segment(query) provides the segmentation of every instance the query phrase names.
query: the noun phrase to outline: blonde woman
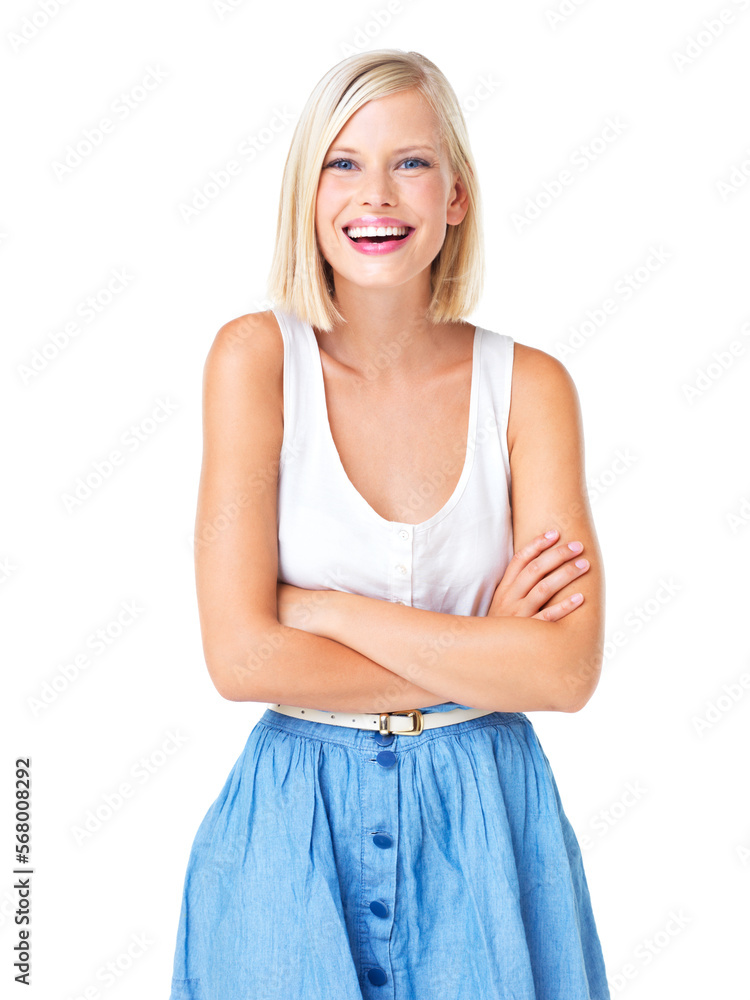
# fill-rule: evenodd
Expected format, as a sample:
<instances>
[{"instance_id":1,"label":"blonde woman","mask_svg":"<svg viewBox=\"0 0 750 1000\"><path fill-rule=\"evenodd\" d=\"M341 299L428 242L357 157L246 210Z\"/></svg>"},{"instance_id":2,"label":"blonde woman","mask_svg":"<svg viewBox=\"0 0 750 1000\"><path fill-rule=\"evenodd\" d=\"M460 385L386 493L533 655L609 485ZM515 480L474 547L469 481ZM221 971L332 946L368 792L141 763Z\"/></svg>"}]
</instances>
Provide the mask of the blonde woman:
<instances>
[{"instance_id":1,"label":"blonde woman","mask_svg":"<svg viewBox=\"0 0 750 1000\"><path fill-rule=\"evenodd\" d=\"M196 574L206 668L225 699L268 704L194 838L184 885L170 1000L609 1000L605 969L579 846L527 711L577 712L589 701L598 683L602 660L604 588L601 560L585 488L582 430L577 393L565 368L550 355L464 320L478 302L484 276L478 176L456 94L438 68L419 53L388 49L352 56L332 68L315 87L297 123L284 172L269 293L274 309L237 318L220 329L207 356L204 384L204 450L196 529Z\"/></svg>"}]
</instances>

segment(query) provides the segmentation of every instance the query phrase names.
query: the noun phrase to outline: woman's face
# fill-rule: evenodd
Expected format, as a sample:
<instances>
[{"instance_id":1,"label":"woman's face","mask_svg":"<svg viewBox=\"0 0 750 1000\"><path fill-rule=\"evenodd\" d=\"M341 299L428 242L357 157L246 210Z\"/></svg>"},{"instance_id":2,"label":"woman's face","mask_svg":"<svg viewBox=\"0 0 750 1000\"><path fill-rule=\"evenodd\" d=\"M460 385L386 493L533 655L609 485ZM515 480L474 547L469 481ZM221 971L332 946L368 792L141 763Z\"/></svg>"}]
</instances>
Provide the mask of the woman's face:
<instances>
[{"instance_id":1,"label":"woman's face","mask_svg":"<svg viewBox=\"0 0 750 1000\"><path fill-rule=\"evenodd\" d=\"M467 212L467 196L459 179L450 172L445 153L441 147L434 115L422 95L412 89L368 102L352 116L330 146L324 159L317 193L315 222L318 246L337 277L365 287L391 287L407 282L422 273L429 284L429 267L444 243L447 224L458 224ZM366 253L347 235L346 228L360 218L367 220L362 225L386 226L391 223L376 220L391 219L410 229L405 240L370 243Z\"/></svg>"}]
</instances>

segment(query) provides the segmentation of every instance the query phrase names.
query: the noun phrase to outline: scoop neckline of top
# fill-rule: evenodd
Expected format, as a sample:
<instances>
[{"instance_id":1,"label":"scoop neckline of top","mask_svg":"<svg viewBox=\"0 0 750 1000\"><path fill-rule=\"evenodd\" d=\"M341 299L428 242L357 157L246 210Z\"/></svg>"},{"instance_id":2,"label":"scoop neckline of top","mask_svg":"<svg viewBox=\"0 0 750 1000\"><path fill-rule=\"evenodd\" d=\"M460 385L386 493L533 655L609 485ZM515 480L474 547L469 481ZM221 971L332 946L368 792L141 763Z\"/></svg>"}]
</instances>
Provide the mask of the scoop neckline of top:
<instances>
[{"instance_id":1,"label":"scoop neckline of top","mask_svg":"<svg viewBox=\"0 0 750 1000\"><path fill-rule=\"evenodd\" d=\"M389 520L381 516L362 495L349 478L335 443L329 421L322 358L312 324L301 319L302 325L308 335L311 347L317 360L317 388L326 440L333 462L349 491L363 510L377 522L390 528L408 529L415 532L431 527L450 513L459 501L464 492L473 467L478 413L480 346L483 328L475 324L473 339L470 403L465 458L461 474L452 494L441 508L429 518L416 524Z\"/></svg>"}]
</instances>

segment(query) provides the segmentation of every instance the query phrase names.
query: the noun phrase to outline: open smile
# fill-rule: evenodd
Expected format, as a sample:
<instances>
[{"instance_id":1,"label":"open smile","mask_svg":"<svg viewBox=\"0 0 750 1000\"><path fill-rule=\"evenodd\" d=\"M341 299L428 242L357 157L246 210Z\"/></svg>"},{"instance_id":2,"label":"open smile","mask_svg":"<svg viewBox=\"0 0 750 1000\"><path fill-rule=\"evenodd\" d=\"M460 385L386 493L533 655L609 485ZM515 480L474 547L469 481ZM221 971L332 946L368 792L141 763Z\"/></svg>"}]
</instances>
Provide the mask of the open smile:
<instances>
[{"instance_id":1,"label":"open smile","mask_svg":"<svg viewBox=\"0 0 750 1000\"><path fill-rule=\"evenodd\" d=\"M368 254L380 254L393 252L408 242L415 231L414 227L404 226L350 226L343 229L350 245L361 253Z\"/></svg>"}]
</instances>

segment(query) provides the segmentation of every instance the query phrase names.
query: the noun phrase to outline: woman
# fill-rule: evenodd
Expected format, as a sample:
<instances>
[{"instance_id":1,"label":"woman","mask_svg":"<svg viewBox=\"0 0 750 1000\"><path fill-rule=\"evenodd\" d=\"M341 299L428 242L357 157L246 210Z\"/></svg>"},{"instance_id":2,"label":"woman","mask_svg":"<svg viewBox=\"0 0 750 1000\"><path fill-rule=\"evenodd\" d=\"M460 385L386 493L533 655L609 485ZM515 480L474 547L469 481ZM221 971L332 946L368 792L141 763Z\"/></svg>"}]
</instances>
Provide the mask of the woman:
<instances>
[{"instance_id":1,"label":"woman","mask_svg":"<svg viewBox=\"0 0 750 1000\"><path fill-rule=\"evenodd\" d=\"M218 693L230 700L269 703L192 842L182 903L170 1000L315 1000L389 997L393 1000L609 1000L604 964L578 845L527 711L579 711L595 691L602 663L604 582L585 486L580 412L573 382L556 358L463 320L477 303L482 279L480 204L474 163L456 95L435 65L417 53L380 49L334 65L313 91L297 125L285 169L270 290L276 308L230 321L218 332L205 365L204 456L198 505L196 564L200 617L206 664Z\"/></svg>"}]
</instances>

